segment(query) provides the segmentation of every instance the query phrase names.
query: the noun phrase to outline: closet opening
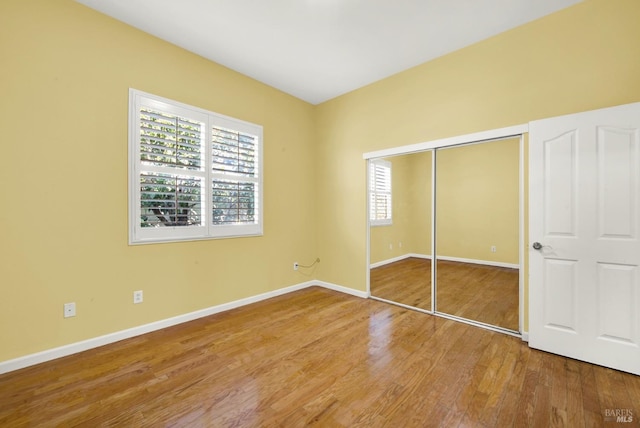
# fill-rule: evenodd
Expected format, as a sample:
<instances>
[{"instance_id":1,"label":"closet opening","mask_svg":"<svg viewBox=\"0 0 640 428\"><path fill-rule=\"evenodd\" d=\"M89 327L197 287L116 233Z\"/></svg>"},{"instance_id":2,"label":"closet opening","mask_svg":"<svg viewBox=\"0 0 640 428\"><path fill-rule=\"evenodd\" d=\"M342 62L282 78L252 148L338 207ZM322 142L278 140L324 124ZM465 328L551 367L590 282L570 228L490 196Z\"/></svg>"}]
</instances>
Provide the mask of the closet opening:
<instances>
[{"instance_id":1,"label":"closet opening","mask_svg":"<svg viewBox=\"0 0 640 428\"><path fill-rule=\"evenodd\" d=\"M524 158L526 125L367 153L363 156L368 162L367 291L371 298L419 311L518 336L523 331L524 307L523 241L524 237ZM383 178L375 167L381 163L388 168ZM390 216L385 222L376 221L383 215ZM388 186L388 193L383 193L383 184Z\"/></svg>"}]
</instances>

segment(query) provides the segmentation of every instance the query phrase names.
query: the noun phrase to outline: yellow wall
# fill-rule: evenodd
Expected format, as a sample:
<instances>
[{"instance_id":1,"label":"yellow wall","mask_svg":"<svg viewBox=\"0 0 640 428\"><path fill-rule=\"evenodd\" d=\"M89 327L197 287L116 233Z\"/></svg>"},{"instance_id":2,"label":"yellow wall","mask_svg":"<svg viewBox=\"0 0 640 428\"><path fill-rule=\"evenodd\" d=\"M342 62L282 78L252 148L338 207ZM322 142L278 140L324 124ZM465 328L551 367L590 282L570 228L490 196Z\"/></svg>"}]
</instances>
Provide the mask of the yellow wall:
<instances>
[{"instance_id":1,"label":"yellow wall","mask_svg":"<svg viewBox=\"0 0 640 428\"><path fill-rule=\"evenodd\" d=\"M437 255L442 256L515 264L519 264L519 138L438 150L437 157ZM370 262L375 263L414 253L424 255L431 255L431 151L384 158L392 163L393 225L370 227ZM491 252L491 246L496 246L497 252Z\"/></svg>"},{"instance_id":2,"label":"yellow wall","mask_svg":"<svg viewBox=\"0 0 640 428\"><path fill-rule=\"evenodd\" d=\"M436 163L437 179L436 195L437 241L436 252L438 256L443 256L513 264L519 264L519 138L438 150ZM496 246L496 252L491 251L492 246Z\"/></svg>"},{"instance_id":3,"label":"yellow wall","mask_svg":"<svg viewBox=\"0 0 640 428\"><path fill-rule=\"evenodd\" d=\"M323 260L316 272L318 279L361 290L366 288L366 164L362 159L363 152L522 123L541 118L632 102L640 100L640 25L640 3L636 0L591 0L404 72L315 107L150 36L68 0L3 0L0 5L0 116L2 150L0 230L0 361L93 337L298 283L310 279L291 270L291 261L310 262L317 256ZM265 141L265 233L263 237L128 247L127 241L127 92L130 87L263 125ZM62 303L72 301L78 303L78 317L62 319ZM132 290L144 289L145 303L133 306Z\"/></svg>"},{"instance_id":4,"label":"yellow wall","mask_svg":"<svg viewBox=\"0 0 640 428\"><path fill-rule=\"evenodd\" d=\"M308 281L308 277L292 270L292 262L309 263L316 257L315 139L313 106L107 17L70 0L3 0L0 4L0 110L2 166L0 170L0 244L0 361L2 361ZM128 91L131 87L264 126L265 235L261 237L137 246L127 246L127 143ZM77 317L66 319L62 317L63 302L77 303ZM144 304L132 304L132 291L144 290Z\"/></svg>"},{"instance_id":5,"label":"yellow wall","mask_svg":"<svg viewBox=\"0 0 640 428\"><path fill-rule=\"evenodd\" d=\"M318 134L317 182L318 204L318 246L323 262L319 270L320 279L361 290L366 288L366 167L361 155L366 152L524 123L537 119L639 101L640 96L640 28L636 20L640 13L640 2L636 0L588 0L580 4L403 72L320 105L316 115Z\"/></svg>"},{"instance_id":6,"label":"yellow wall","mask_svg":"<svg viewBox=\"0 0 640 428\"><path fill-rule=\"evenodd\" d=\"M392 164L392 225L380 226L374 226L370 228L370 262L375 263L410 254L430 255L431 251L431 174L432 164L430 152L421 153L384 158Z\"/></svg>"}]
</instances>

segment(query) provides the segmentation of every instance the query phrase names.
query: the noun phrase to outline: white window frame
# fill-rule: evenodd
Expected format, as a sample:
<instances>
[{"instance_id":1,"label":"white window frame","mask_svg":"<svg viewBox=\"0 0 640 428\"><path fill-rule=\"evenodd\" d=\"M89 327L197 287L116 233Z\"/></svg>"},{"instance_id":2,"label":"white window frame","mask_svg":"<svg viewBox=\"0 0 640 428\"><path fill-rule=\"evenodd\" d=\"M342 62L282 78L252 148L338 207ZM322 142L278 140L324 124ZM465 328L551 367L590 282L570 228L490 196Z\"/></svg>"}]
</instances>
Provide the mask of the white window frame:
<instances>
[{"instance_id":1,"label":"white window frame","mask_svg":"<svg viewBox=\"0 0 640 428\"><path fill-rule=\"evenodd\" d=\"M130 88L129 93L129 175L128 179L129 189L129 245L141 244L254 236L263 236L263 127L258 125L215 113L199 108ZM203 147L203 166L201 170L185 170L182 175L201 177L204 181L204 197L202 201L203 226L141 227L141 197L140 172L145 171L175 173L171 168L167 168L145 165L140 160L140 110L142 106L174 115L199 121L204 124ZM225 175L212 171L212 127L219 127L254 136L257 142L256 171L255 176L237 175ZM215 177L227 180L256 183L257 188L255 198L255 213L254 222L223 225L212 225L212 181Z\"/></svg>"},{"instance_id":2,"label":"white window frame","mask_svg":"<svg viewBox=\"0 0 640 428\"><path fill-rule=\"evenodd\" d=\"M369 160L368 180L369 178L369 206L370 226L387 226L392 225L393 206L392 175L392 163L388 161L379 159ZM388 190L376 186L375 173L375 169L383 168L388 170L389 177ZM379 195L381 195L388 198L388 204L389 208L386 218L378 218L375 201Z\"/></svg>"}]
</instances>

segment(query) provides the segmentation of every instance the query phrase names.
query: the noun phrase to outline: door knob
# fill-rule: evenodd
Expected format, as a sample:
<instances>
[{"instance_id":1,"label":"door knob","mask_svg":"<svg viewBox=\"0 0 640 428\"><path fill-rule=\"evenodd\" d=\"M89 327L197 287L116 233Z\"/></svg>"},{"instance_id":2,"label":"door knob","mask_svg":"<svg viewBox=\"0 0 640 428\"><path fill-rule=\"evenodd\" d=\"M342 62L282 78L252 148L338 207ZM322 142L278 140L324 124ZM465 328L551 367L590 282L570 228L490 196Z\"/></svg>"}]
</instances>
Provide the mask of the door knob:
<instances>
[{"instance_id":1,"label":"door knob","mask_svg":"<svg viewBox=\"0 0 640 428\"><path fill-rule=\"evenodd\" d=\"M532 246L535 250L538 250L542 249L543 245L538 242L534 242Z\"/></svg>"}]
</instances>

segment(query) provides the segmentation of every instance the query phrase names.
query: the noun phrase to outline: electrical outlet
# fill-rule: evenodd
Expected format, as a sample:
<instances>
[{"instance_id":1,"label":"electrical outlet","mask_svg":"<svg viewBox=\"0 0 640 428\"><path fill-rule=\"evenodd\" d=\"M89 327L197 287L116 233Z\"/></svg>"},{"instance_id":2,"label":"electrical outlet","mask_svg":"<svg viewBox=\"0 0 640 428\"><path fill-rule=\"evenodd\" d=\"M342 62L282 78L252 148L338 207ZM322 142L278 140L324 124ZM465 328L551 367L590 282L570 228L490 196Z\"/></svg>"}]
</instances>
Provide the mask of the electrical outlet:
<instances>
[{"instance_id":1,"label":"electrical outlet","mask_svg":"<svg viewBox=\"0 0 640 428\"><path fill-rule=\"evenodd\" d=\"M134 304L138 304L143 302L143 290L133 291L133 302Z\"/></svg>"},{"instance_id":2,"label":"electrical outlet","mask_svg":"<svg viewBox=\"0 0 640 428\"><path fill-rule=\"evenodd\" d=\"M293 270L296 271L297 271L299 267L299 263L298 262L294 262L293 265Z\"/></svg>"},{"instance_id":3,"label":"electrical outlet","mask_svg":"<svg viewBox=\"0 0 640 428\"><path fill-rule=\"evenodd\" d=\"M76 316L76 306L75 302L70 302L72 303L65 303L64 306L64 317L67 318Z\"/></svg>"},{"instance_id":4,"label":"electrical outlet","mask_svg":"<svg viewBox=\"0 0 640 428\"><path fill-rule=\"evenodd\" d=\"M497 249L496 246L491 246L491 252L494 253L498 250Z\"/></svg>"}]
</instances>

